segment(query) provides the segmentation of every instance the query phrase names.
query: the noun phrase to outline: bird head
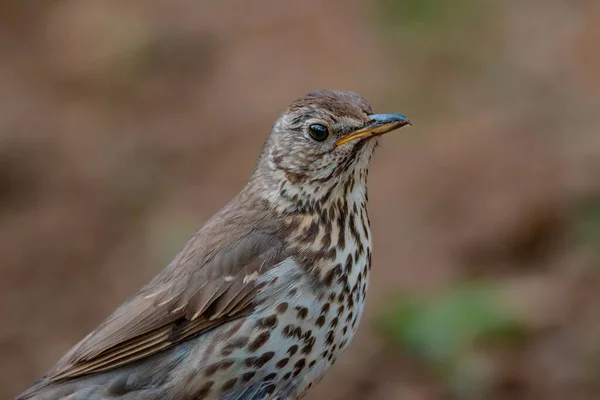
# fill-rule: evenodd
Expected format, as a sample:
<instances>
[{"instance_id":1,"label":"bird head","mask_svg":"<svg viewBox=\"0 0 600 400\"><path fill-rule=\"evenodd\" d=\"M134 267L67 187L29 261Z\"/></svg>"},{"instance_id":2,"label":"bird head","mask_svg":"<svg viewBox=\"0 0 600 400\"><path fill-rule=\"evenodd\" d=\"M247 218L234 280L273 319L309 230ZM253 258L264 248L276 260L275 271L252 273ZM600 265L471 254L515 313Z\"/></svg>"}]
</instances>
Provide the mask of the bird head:
<instances>
[{"instance_id":1,"label":"bird head","mask_svg":"<svg viewBox=\"0 0 600 400\"><path fill-rule=\"evenodd\" d=\"M292 103L276 122L266 143L255 175L274 177L278 184L279 190L291 195L295 194L317 200L337 187L341 187L350 179L355 179L357 184L366 183L366 176L371 156L380 136L411 123L405 116L397 114L374 114L372 108L364 98L353 92L334 90L323 90L312 92Z\"/></svg>"}]
</instances>

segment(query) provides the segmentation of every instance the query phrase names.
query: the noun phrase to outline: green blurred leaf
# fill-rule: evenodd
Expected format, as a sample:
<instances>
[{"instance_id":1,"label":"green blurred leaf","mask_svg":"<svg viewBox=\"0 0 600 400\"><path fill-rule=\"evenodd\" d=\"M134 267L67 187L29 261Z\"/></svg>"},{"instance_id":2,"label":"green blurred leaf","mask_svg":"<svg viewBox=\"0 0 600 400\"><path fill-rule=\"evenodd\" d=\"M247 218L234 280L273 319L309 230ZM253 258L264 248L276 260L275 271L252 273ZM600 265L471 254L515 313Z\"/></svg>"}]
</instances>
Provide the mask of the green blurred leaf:
<instances>
[{"instance_id":1,"label":"green blurred leaf","mask_svg":"<svg viewBox=\"0 0 600 400\"><path fill-rule=\"evenodd\" d=\"M466 285L454 287L434 298L425 298L401 296L381 321L383 332L396 343L442 370L452 369L464 353L471 349L476 340L500 340L510 343L514 343L522 339L526 331L525 322L520 320L516 315L510 315L498 302L498 288L494 285Z\"/></svg>"},{"instance_id":2,"label":"green blurred leaf","mask_svg":"<svg viewBox=\"0 0 600 400\"><path fill-rule=\"evenodd\" d=\"M576 211L572 223L572 227L576 240L584 243L593 244L597 244L600 240L600 202L591 202L581 206Z\"/></svg>"},{"instance_id":3,"label":"green blurred leaf","mask_svg":"<svg viewBox=\"0 0 600 400\"><path fill-rule=\"evenodd\" d=\"M397 297L392 307L380 319L379 324L385 335L395 343L425 361L452 389L455 395L462 399L483 398L489 388L491 371L486 360L477 356L475 344L485 341L500 341L506 344L515 345L521 343L528 332L526 322L519 316L510 312L501 300L504 287L496 284L459 284L432 297L401 295Z\"/></svg>"}]
</instances>

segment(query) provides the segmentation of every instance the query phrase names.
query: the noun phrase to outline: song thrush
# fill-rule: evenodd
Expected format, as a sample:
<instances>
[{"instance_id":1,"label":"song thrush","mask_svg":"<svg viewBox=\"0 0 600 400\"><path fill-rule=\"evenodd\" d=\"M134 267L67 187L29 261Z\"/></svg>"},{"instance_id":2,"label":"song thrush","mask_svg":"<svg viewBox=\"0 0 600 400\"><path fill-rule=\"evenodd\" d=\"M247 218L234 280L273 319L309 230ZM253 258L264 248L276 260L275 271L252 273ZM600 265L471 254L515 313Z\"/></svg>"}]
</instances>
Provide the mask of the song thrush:
<instances>
[{"instance_id":1,"label":"song thrush","mask_svg":"<svg viewBox=\"0 0 600 400\"><path fill-rule=\"evenodd\" d=\"M367 176L370 160L380 135L410 123L405 116L394 114L374 114L366 100L351 91L315 91L294 102L276 122L259 158L255 171L242 191L225 207L205 223L164 270L65 355L46 375L17 399L159 399L284 400L300 398L327 370L345 349L357 329L366 296L371 259L371 237L367 208Z\"/></svg>"}]
</instances>

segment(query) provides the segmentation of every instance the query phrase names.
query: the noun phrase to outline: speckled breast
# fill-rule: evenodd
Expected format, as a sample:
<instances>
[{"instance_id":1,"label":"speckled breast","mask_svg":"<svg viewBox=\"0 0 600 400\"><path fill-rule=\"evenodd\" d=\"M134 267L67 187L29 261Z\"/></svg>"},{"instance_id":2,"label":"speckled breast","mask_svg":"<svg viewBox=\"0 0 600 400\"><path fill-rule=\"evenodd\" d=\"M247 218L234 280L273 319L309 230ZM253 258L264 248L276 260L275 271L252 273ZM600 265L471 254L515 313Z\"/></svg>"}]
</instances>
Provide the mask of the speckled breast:
<instances>
[{"instance_id":1,"label":"speckled breast","mask_svg":"<svg viewBox=\"0 0 600 400\"><path fill-rule=\"evenodd\" d=\"M229 337L224 341L222 335L214 340L215 346L210 350L211 357L218 361L209 364L202 373L204 382L211 381L211 395L218 399L256 400L260 399L283 400L300 398L310 387L319 381L348 345L356 330L362 313L367 287L369 258L366 253L355 265L361 269L353 285L348 285L343 273L338 276L327 292L317 295L308 277L299 281L283 296L272 305L243 320L231 323L229 329L223 333Z\"/></svg>"}]
</instances>

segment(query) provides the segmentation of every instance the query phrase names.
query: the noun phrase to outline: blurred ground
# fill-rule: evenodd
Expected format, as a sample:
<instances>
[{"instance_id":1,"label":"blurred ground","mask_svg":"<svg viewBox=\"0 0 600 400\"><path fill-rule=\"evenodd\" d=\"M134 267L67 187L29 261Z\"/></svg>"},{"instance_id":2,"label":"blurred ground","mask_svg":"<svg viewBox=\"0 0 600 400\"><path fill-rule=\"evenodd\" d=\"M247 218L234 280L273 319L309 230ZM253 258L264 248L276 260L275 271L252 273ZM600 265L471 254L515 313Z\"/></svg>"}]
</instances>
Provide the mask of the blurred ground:
<instances>
[{"instance_id":1,"label":"blurred ground","mask_svg":"<svg viewBox=\"0 0 600 400\"><path fill-rule=\"evenodd\" d=\"M596 399L600 397L600 142L600 6L594 1L531 0L500 2L485 1L383 0L224 1L150 0L48 0L31 3L0 0L0 398L13 396L45 372L60 356L164 266L193 231L237 192L248 176L272 122L291 100L314 88L345 88L364 94L380 112L403 112L415 123L413 128L387 138L375 158L370 177L370 213L376 248L368 311L354 344L309 399ZM495 287L485 317L498 308L506 315L484 326L518 326L519 336L490 337L477 316L478 328L456 328L488 294L487 285ZM398 293L414 302L413 295L425 295L428 306L415 306L408 319L394 309L410 301L395 299ZM485 294L455 295L464 282L478 282Z\"/></svg>"}]
</instances>

